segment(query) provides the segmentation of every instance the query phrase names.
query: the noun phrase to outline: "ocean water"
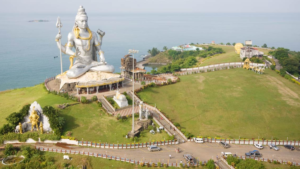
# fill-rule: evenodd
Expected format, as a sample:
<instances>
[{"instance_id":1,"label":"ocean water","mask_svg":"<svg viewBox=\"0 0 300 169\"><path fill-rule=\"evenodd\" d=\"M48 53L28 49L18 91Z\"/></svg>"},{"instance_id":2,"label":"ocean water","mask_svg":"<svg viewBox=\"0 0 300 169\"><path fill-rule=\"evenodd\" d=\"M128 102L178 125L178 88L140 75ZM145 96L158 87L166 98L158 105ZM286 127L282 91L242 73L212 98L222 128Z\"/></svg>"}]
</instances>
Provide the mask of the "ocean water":
<instances>
[{"instance_id":1,"label":"ocean water","mask_svg":"<svg viewBox=\"0 0 300 169\"><path fill-rule=\"evenodd\" d=\"M100 29L106 32L103 41L102 50L104 51L107 62L115 66L115 72L120 72L120 59L128 53L128 49L138 49L140 52L134 56L140 61L142 55L146 55L149 48L156 47L162 50L163 46L169 47L187 43L210 43L211 41L227 43L240 42L250 39L255 44L260 46L267 42L267 46L284 47L298 51L300 50L300 14L221 14L210 14L200 13L182 14L178 13L172 14L105 14L88 13L89 19L88 23L91 31L96 31ZM1 15L0 30L1 39L0 44L0 91L10 89L30 86L41 83L48 77L52 77L60 73L60 61L59 57L54 60L54 56L59 56L59 51L56 46L55 37L58 32L55 24L58 15L60 16L63 25L62 30L62 40L63 44L67 42L67 35L73 28L76 13L72 14L57 14L47 14ZM67 70L69 66L69 57L63 54L63 71ZM27 22L36 19L50 20L48 22Z\"/></svg>"}]
</instances>

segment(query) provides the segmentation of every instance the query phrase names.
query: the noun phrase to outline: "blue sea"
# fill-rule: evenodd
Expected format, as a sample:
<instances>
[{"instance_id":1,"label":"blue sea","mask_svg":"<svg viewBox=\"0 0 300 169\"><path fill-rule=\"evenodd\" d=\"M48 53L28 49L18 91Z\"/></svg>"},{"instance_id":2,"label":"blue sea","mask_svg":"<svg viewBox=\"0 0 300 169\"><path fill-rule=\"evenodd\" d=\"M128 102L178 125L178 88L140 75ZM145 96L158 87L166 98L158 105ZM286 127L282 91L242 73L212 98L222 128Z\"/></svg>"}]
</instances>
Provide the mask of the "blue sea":
<instances>
[{"instance_id":1,"label":"blue sea","mask_svg":"<svg viewBox=\"0 0 300 169\"><path fill-rule=\"evenodd\" d=\"M102 49L104 51L107 62L115 66L115 72L120 72L120 59L128 53L128 49L136 49L140 51L135 57L140 61L142 55L146 55L149 48L156 47L161 50L165 46L170 47L188 43L209 43L214 40L216 43L239 42L243 42L246 40L252 40L253 44L261 46L265 43L269 46L290 48L288 49L293 50L300 51L300 13L282 14L252 14L196 13L182 14L178 13L168 14L104 14L88 13L89 19L88 23L91 31L96 31L100 29L106 32L103 42ZM0 30L1 39L0 44L0 91L16 88L31 86L41 83L47 78L52 77L60 73L60 62L59 57L54 60L54 56L59 56L59 51L56 46L55 37L58 32L56 25L56 20L59 15L63 24L62 31L62 40L63 44L67 42L67 35L73 28L76 13L70 14L62 14L54 13L52 14L29 14L1 15ZM64 71L68 69L70 63L67 55L63 55L63 67ZM27 22L30 20L49 20L49 22Z\"/></svg>"}]
</instances>

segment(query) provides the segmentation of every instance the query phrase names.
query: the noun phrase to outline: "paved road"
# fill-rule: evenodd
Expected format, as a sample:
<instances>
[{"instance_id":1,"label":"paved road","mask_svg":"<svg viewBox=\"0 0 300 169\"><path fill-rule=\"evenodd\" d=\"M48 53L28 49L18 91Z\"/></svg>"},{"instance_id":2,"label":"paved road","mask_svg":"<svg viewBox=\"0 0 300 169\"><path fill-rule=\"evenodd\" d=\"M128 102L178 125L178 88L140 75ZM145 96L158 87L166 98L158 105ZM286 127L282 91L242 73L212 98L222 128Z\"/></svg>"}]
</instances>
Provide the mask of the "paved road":
<instances>
[{"instance_id":1,"label":"paved road","mask_svg":"<svg viewBox=\"0 0 300 169\"><path fill-rule=\"evenodd\" d=\"M191 154L196 158L202 161L212 159L216 160L217 154L220 158L221 152L231 152L239 156L243 156L247 152L256 149L253 145L231 145L230 149L225 149L218 144L214 143L209 143L199 144L192 142L182 144L176 145L161 146L162 151L156 152L149 152L147 148L131 149L110 149L92 148L88 148L77 146L70 145L71 150L76 151L81 151L98 153L103 154L136 160L143 160L155 162L161 161L162 162L177 162L184 161L183 154ZM279 151L272 150L267 147L259 152L263 153L263 158L275 159L287 161L300 162L300 152L298 146L298 150L292 151L288 150L281 146ZM63 149L52 144L37 144L39 147ZM180 148L180 153L175 153L175 148ZM172 158L170 159L168 158L171 153Z\"/></svg>"}]
</instances>

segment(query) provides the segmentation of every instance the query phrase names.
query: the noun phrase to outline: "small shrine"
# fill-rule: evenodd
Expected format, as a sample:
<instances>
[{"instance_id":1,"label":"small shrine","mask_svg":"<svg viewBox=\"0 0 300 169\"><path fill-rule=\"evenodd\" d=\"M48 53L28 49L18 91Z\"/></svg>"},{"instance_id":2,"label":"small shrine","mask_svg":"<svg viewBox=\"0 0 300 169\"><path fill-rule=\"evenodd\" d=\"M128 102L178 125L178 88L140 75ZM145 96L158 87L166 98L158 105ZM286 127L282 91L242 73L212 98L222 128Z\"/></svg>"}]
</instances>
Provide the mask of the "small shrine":
<instances>
[{"instance_id":1,"label":"small shrine","mask_svg":"<svg viewBox=\"0 0 300 169\"><path fill-rule=\"evenodd\" d=\"M120 108L127 107L128 105L128 101L125 95L121 94L118 89L116 93L116 94L113 98L113 100L117 103Z\"/></svg>"},{"instance_id":2,"label":"small shrine","mask_svg":"<svg viewBox=\"0 0 300 169\"><path fill-rule=\"evenodd\" d=\"M147 108L146 109L143 103L144 102L140 102L139 107L139 120L148 120L149 112Z\"/></svg>"},{"instance_id":3,"label":"small shrine","mask_svg":"<svg viewBox=\"0 0 300 169\"><path fill-rule=\"evenodd\" d=\"M40 105L35 101L31 105L27 116L25 116L21 124L21 121L15 128L15 132L21 134L28 131L40 131L41 133L45 132L49 132L53 130L51 128L50 126L49 119L44 113L43 115L43 111Z\"/></svg>"}]
</instances>

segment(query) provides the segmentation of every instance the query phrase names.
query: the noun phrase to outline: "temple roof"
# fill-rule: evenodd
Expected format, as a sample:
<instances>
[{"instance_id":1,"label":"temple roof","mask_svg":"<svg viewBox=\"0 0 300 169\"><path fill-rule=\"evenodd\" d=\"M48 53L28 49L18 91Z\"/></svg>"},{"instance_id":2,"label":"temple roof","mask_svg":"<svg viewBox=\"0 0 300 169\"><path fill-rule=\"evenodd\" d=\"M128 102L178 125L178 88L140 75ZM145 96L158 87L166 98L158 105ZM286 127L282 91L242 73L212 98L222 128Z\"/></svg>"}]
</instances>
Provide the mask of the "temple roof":
<instances>
[{"instance_id":1,"label":"temple roof","mask_svg":"<svg viewBox=\"0 0 300 169\"><path fill-rule=\"evenodd\" d=\"M133 72L132 69L130 72L138 73L142 72L145 73L147 71L144 69L142 69L138 67L136 67Z\"/></svg>"}]
</instances>

